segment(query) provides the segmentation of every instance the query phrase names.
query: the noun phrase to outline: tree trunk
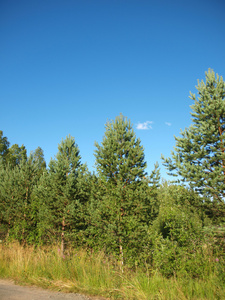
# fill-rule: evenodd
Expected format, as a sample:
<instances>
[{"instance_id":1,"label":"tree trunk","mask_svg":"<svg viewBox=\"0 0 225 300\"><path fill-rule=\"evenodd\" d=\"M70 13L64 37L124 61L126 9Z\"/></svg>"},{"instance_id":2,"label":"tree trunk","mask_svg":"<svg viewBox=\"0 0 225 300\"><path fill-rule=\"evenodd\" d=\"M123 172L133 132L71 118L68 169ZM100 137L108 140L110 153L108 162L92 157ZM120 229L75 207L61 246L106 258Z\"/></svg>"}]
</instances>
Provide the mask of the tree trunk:
<instances>
[{"instance_id":1,"label":"tree trunk","mask_svg":"<svg viewBox=\"0 0 225 300\"><path fill-rule=\"evenodd\" d=\"M65 243L64 230L65 232L65 217L63 217L62 226L61 241L61 257L65 256L64 255Z\"/></svg>"},{"instance_id":2,"label":"tree trunk","mask_svg":"<svg viewBox=\"0 0 225 300\"><path fill-rule=\"evenodd\" d=\"M123 272L123 265L124 263L123 250L121 239L122 238L119 238L119 242L120 256L120 267L122 274Z\"/></svg>"}]
</instances>

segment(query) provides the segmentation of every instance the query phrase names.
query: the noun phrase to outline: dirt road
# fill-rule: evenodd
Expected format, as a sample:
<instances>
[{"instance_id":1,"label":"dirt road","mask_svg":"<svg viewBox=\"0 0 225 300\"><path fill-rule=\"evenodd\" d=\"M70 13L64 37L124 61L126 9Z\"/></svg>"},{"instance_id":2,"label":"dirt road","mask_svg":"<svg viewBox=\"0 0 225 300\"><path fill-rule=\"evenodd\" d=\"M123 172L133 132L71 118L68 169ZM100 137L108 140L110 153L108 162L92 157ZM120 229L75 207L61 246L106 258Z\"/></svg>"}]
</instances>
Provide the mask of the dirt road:
<instances>
[{"instance_id":1,"label":"dirt road","mask_svg":"<svg viewBox=\"0 0 225 300\"><path fill-rule=\"evenodd\" d=\"M30 287L18 286L13 283L13 281L5 280L1 280L0 278L0 300L54 300L93 300L91 299L99 300L104 298L90 298L86 296L75 293L69 293L55 292L41 289L41 288L34 287Z\"/></svg>"}]
</instances>

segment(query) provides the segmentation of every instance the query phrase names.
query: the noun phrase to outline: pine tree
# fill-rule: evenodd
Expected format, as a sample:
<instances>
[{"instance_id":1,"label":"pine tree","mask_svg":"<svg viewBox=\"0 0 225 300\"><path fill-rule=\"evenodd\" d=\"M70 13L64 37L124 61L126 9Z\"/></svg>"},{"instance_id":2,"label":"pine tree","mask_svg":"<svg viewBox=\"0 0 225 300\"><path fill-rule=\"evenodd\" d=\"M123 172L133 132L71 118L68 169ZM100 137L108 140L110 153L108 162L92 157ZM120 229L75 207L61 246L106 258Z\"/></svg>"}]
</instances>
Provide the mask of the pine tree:
<instances>
[{"instance_id":1,"label":"pine tree","mask_svg":"<svg viewBox=\"0 0 225 300\"><path fill-rule=\"evenodd\" d=\"M94 143L97 148L95 152L97 170L103 177L107 181L109 181L116 185L121 181L124 187L128 184L136 183L146 176L145 167L146 169L147 164L144 159L144 151L141 145L140 139L136 139L136 137L131 125L131 121L126 118L125 119L121 113L120 116L116 117L115 121L110 121L106 123L105 131L105 135L101 147L98 143Z\"/></svg>"},{"instance_id":2,"label":"pine tree","mask_svg":"<svg viewBox=\"0 0 225 300\"><path fill-rule=\"evenodd\" d=\"M2 145L4 141L5 148L3 146L2 158L0 161L0 216L1 224L3 224L4 230L8 230L8 235L23 242L35 242L37 233L36 229L37 221L38 207L34 199L34 190L37 184L44 166L44 158L37 158L37 153L40 157L43 152L40 147L27 158L27 152L24 144L20 147L16 143L9 148L9 143L6 138L2 138Z\"/></svg>"},{"instance_id":3,"label":"pine tree","mask_svg":"<svg viewBox=\"0 0 225 300\"><path fill-rule=\"evenodd\" d=\"M41 147L38 147L36 150L31 152L29 158L29 160L33 163L37 165L38 169L38 176L40 177L46 169L46 163L44 157L44 153Z\"/></svg>"},{"instance_id":4,"label":"pine tree","mask_svg":"<svg viewBox=\"0 0 225 300\"><path fill-rule=\"evenodd\" d=\"M40 221L38 226L42 236L49 232L50 235L61 236L61 256L64 252L66 235L76 233L85 228L84 219L84 206L87 199L85 180L85 174L87 173L86 166L81 164L81 157L79 153L79 149L73 137L69 136L58 145L58 152L55 159L52 159L49 164L49 170L43 174L36 192L36 196L39 200L40 211L39 214Z\"/></svg>"},{"instance_id":5,"label":"pine tree","mask_svg":"<svg viewBox=\"0 0 225 300\"><path fill-rule=\"evenodd\" d=\"M95 143L97 150L95 151L96 165L99 177L98 182L99 186L98 190L101 191L101 195L95 196L95 200L92 204L93 213L92 220L92 229L102 246L106 250L119 255L121 266L126 258L127 262L133 255L135 251L137 252L141 249L146 246L147 234L147 230L150 219L148 214L148 210L151 205L150 191L148 183L146 179L147 174L145 170L146 166L144 155L144 150L139 139L137 139L131 125L130 121L122 115L116 117L115 121L110 121L106 123L106 130L103 138L102 145Z\"/></svg>"},{"instance_id":6,"label":"pine tree","mask_svg":"<svg viewBox=\"0 0 225 300\"><path fill-rule=\"evenodd\" d=\"M6 161L12 168L20 164L23 160L27 160L27 151L24 145L20 146L17 144L13 144L9 149L8 154L6 158Z\"/></svg>"},{"instance_id":7,"label":"pine tree","mask_svg":"<svg viewBox=\"0 0 225 300\"><path fill-rule=\"evenodd\" d=\"M34 164L24 159L19 162L21 163L13 168L8 164L0 170L0 217L1 223L5 224L8 229L9 236L13 237L24 243L25 242L31 242L35 241L36 237L37 211L33 195L34 189L37 184L38 180L37 174L38 170L37 165Z\"/></svg>"},{"instance_id":8,"label":"pine tree","mask_svg":"<svg viewBox=\"0 0 225 300\"><path fill-rule=\"evenodd\" d=\"M22 160L27 159L27 152L25 147L23 144L21 147L17 144L15 144L10 147L10 143L7 138L8 137L3 137L3 131L0 131L0 162L2 162L1 166L4 167L8 164L10 164L12 168L19 164Z\"/></svg>"},{"instance_id":9,"label":"pine tree","mask_svg":"<svg viewBox=\"0 0 225 300\"><path fill-rule=\"evenodd\" d=\"M0 130L0 163L1 161L4 165L6 162L6 158L8 154L10 142L9 144L7 137L4 137L3 135L3 131Z\"/></svg>"},{"instance_id":10,"label":"pine tree","mask_svg":"<svg viewBox=\"0 0 225 300\"><path fill-rule=\"evenodd\" d=\"M196 86L199 96L197 99L195 94L190 93L190 98L195 102L192 106L192 125L181 133L181 137L175 137L176 141L176 146L174 151L172 151L172 158L165 159L163 156L164 164L173 175L179 176L193 188L197 190L201 193L210 197L224 205L225 191L225 83L222 78L215 74L210 68L206 74L206 82L202 81Z\"/></svg>"}]
</instances>

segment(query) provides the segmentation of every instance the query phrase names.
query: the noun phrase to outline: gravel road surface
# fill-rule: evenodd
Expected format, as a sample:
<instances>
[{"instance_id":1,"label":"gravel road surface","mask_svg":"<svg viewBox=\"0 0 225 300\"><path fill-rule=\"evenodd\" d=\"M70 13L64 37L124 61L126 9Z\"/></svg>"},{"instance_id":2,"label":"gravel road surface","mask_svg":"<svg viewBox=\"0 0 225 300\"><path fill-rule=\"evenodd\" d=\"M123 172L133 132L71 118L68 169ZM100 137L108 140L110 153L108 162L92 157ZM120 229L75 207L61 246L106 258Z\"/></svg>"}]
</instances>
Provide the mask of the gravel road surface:
<instances>
[{"instance_id":1,"label":"gravel road surface","mask_svg":"<svg viewBox=\"0 0 225 300\"><path fill-rule=\"evenodd\" d=\"M75 293L70 293L56 292L45 290L42 289L37 287L19 286L14 284L13 281L7 280L1 280L0 278L0 300L54 300L98 300L102 299L103 300L104 298L93 297L90 298L86 296Z\"/></svg>"}]
</instances>

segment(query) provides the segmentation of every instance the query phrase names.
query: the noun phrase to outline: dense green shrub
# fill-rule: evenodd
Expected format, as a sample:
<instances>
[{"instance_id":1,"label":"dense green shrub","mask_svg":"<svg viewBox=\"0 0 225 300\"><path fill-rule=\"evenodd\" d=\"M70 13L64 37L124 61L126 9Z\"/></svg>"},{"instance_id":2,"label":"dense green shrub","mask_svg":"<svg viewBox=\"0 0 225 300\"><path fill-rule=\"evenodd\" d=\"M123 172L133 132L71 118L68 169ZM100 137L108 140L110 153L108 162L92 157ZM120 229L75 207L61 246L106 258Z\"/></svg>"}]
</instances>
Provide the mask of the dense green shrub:
<instances>
[{"instance_id":1,"label":"dense green shrub","mask_svg":"<svg viewBox=\"0 0 225 300\"><path fill-rule=\"evenodd\" d=\"M169 276L181 272L196 276L200 275L201 271L199 267L206 263L204 255L202 257L202 248L205 241L203 230L204 222L207 222L207 218L203 216L202 212L198 211L197 207L200 203L201 199L191 191L184 187L173 185L169 185L165 183L161 188L160 199L160 207L158 216L154 222L151 229L153 238L153 258L154 266L161 271L163 275Z\"/></svg>"}]
</instances>

